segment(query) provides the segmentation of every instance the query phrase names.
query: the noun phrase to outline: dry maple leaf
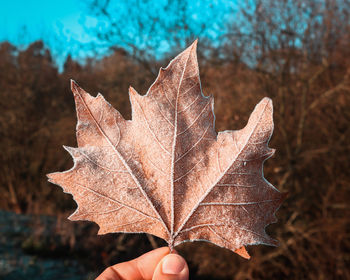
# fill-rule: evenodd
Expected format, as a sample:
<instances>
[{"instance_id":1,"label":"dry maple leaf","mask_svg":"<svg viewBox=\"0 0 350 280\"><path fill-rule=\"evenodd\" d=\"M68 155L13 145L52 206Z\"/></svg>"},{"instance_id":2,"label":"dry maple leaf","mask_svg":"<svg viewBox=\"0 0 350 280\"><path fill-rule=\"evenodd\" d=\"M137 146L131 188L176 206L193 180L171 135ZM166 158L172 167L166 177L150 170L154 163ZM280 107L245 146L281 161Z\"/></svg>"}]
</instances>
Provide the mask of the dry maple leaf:
<instances>
[{"instance_id":1,"label":"dry maple leaf","mask_svg":"<svg viewBox=\"0 0 350 280\"><path fill-rule=\"evenodd\" d=\"M71 85L75 100L78 120L76 131L78 148L64 147L74 158L74 167L68 171L49 174L49 180L63 188L65 192L72 194L78 205L77 209L68 219L73 220L87 220L96 222L100 227L99 234L114 232L146 232L165 239L171 248L185 241L206 240L234 251L244 257L249 258L244 245L261 244L275 245L276 241L266 234L265 227L276 220L274 215L285 196L263 178L263 162L275 152L267 146L273 130L272 101L266 97L256 106L245 128L237 131L227 131L216 133L214 127L213 98L202 95L196 52L196 42L171 61L167 68L161 68L158 77L144 96L139 95L132 87L129 91L132 108L132 120L125 120L99 93L96 98L88 94L73 81Z\"/></svg>"}]
</instances>

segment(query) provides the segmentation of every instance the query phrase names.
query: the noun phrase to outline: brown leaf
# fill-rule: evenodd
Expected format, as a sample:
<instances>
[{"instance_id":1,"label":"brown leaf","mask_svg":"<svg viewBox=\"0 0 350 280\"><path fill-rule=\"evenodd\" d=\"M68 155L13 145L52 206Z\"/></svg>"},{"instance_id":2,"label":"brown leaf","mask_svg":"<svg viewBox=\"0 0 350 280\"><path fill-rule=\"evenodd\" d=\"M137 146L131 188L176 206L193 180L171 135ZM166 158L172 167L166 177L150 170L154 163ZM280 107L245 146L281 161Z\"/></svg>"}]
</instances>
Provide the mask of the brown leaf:
<instances>
[{"instance_id":1,"label":"brown leaf","mask_svg":"<svg viewBox=\"0 0 350 280\"><path fill-rule=\"evenodd\" d=\"M269 237L265 232L265 226L276 221L274 214L285 196L264 179L262 171L263 162L275 152L267 146L273 130L272 103L269 98L265 98L256 106L245 128L237 131L227 131L216 133L214 127L213 98L202 95L197 61L196 42L170 62L167 68L161 69L156 80L144 96L139 95L132 87L129 91L132 108L132 120L125 120L100 94L93 98L72 80L72 90L75 98L78 120L76 133L78 148L64 147L74 157L74 167L68 171L53 173L48 175L50 181L61 186L65 192L72 194L78 205L77 209L69 218L73 220L87 220L96 222L100 227L99 234L114 232L146 232L165 239L171 248L185 241L206 240L235 251L244 257L249 258L244 246L254 244L276 245L276 241Z\"/></svg>"}]
</instances>

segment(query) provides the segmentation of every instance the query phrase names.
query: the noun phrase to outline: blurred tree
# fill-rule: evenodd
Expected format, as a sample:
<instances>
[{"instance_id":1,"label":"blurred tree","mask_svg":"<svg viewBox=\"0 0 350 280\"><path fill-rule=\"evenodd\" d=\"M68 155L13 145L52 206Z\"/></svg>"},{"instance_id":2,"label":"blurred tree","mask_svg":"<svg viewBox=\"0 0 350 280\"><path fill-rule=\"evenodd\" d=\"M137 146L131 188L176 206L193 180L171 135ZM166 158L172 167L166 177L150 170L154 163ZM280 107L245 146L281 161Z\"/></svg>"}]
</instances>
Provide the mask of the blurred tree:
<instances>
[{"instance_id":1,"label":"blurred tree","mask_svg":"<svg viewBox=\"0 0 350 280\"><path fill-rule=\"evenodd\" d=\"M108 48L120 47L124 49L148 71L155 75L158 71L159 67L158 61L163 58L167 59L186 47L198 37L201 41L201 48L205 45L206 52L209 53L209 47L217 42L216 40L221 31L224 26L224 13L229 6L223 1L215 1L163 0L153 1L145 0L141 1L135 0L129 1L87 0L87 4L90 15L95 16L99 24L94 28L89 27L88 30L98 38L99 44L105 44Z\"/></svg>"},{"instance_id":2,"label":"blurred tree","mask_svg":"<svg viewBox=\"0 0 350 280\"><path fill-rule=\"evenodd\" d=\"M0 161L3 167L0 171L1 177L1 186L4 194L1 198L1 204L8 208L12 208L19 212L24 212L30 209L34 211L33 207L38 207L37 201L45 198L50 192L45 181L39 174L44 174L47 169L50 156L48 152L52 143L50 138L52 129L52 123L56 121L58 116L62 116L63 103L61 97L62 88L57 69L52 59L50 52L40 40L28 46L26 50L19 50L7 43L1 43L0 48L0 61L5 62L0 65L2 74L0 79L1 91L0 106L2 114L0 121L0 147L4 152L0 154ZM34 189L41 190L35 193Z\"/></svg>"}]
</instances>

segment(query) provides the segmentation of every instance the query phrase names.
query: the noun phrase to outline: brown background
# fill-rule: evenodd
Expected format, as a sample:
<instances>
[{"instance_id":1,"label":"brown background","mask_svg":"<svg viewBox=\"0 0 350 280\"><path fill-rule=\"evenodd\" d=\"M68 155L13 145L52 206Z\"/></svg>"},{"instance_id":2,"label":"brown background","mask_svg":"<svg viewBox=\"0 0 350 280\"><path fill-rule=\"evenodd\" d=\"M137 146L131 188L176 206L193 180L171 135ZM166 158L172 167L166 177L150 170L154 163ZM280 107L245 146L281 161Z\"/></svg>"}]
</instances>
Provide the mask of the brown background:
<instances>
[{"instance_id":1,"label":"brown background","mask_svg":"<svg viewBox=\"0 0 350 280\"><path fill-rule=\"evenodd\" d=\"M158 30L139 25L134 36L145 34L153 40L148 53L133 45L133 51L121 49L116 43L109 55L101 59L88 59L84 64L67 57L63 70L59 71L48 49L40 40L23 49L19 49L5 41L0 44L0 209L26 215L17 216L8 212L1 212L0 227L3 233L0 248L0 259L13 260L10 267L24 267L14 260L22 260L21 256L11 259L11 255L24 254L35 259L35 265L39 267L48 259L55 258L53 262L78 261L80 272L70 279L89 279L109 265L132 258L155 247L163 246L164 242L151 236L114 234L101 237L96 236L97 227L86 222L71 223L65 219L76 207L70 195L64 194L60 188L47 182L45 174L53 171L69 169L72 165L71 157L63 150L62 145L75 146L75 113L72 95L69 88L69 79L72 78L94 96L100 91L111 104L123 114L125 118L130 118L130 107L127 91L130 84L140 93L145 93L155 78L160 66L166 66L172 56L199 36L198 54L204 95L214 94L217 131L242 128L256 103L265 96L272 98L274 105L275 130L270 146L277 149L275 156L267 161L264 169L265 177L282 192L289 192L289 196L278 212L279 223L267 227L268 233L280 242L280 247L255 246L247 247L253 259L247 261L227 250L205 243L190 243L181 245L178 250L189 262L193 279L350 279L350 213L349 209L350 191L349 183L350 175L350 4L346 1L325 1L322 6L316 1L254 1L256 9L251 12L242 11L240 21L234 19L228 20L219 39L212 41L188 27L186 16L174 26L162 26L169 31L171 53L158 57L150 55ZM102 31L92 30L106 42L112 43L119 36L116 27ZM97 1L90 12L108 19L103 6ZM142 15L140 22L152 14L145 8L136 13ZM3 249L14 240L17 253ZM180 6L172 13L185 14L187 6ZM5 267L0 275L15 276ZM15 226L24 227L16 233Z\"/></svg>"}]
</instances>

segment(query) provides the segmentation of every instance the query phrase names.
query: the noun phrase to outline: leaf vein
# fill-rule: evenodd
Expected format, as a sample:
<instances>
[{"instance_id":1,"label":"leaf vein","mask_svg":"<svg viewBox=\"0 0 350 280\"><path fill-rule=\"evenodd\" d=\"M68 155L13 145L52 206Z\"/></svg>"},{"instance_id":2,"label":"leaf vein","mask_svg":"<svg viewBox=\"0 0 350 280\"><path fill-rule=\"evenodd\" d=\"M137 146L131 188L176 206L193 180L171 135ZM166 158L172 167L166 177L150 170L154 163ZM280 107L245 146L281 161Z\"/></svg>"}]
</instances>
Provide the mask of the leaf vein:
<instances>
[{"instance_id":1,"label":"leaf vein","mask_svg":"<svg viewBox=\"0 0 350 280\"><path fill-rule=\"evenodd\" d=\"M211 99L209 97L208 101L203 108L199 114L195 119L190 125L186 127L187 128L177 134L177 136L178 136L184 133L194 125L203 114L204 113L207 106L211 103Z\"/></svg>"},{"instance_id":2,"label":"leaf vein","mask_svg":"<svg viewBox=\"0 0 350 280\"><path fill-rule=\"evenodd\" d=\"M97 196L101 197L110 201L121 205L127 208L143 215L151 219L159 221L159 219L155 217L149 215L129 205L125 204L124 203L112 198L98 192L89 187L82 185L76 182L75 183L76 185L81 187L82 188L91 192Z\"/></svg>"}]
</instances>

